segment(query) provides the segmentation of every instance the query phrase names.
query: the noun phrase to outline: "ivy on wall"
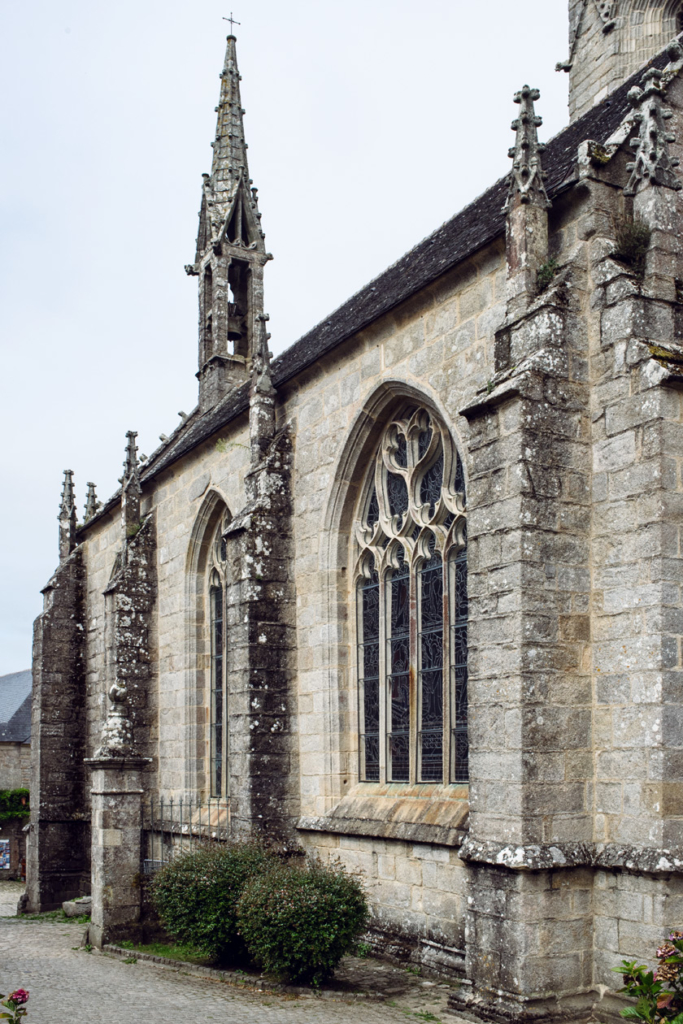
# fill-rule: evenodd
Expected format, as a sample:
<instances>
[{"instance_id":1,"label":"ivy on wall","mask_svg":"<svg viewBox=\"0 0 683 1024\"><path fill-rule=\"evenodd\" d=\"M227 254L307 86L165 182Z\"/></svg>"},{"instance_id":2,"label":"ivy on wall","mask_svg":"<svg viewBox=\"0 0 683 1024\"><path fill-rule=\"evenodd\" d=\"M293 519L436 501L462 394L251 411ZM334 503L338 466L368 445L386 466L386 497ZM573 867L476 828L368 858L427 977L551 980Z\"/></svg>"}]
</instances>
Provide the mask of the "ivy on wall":
<instances>
[{"instance_id":1,"label":"ivy on wall","mask_svg":"<svg viewBox=\"0 0 683 1024\"><path fill-rule=\"evenodd\" d=\"M29 790L24 788L10 790L0 790L0 822L18 818L28 818L30 814L29 795Z\"/></svg>"}]
</instances>

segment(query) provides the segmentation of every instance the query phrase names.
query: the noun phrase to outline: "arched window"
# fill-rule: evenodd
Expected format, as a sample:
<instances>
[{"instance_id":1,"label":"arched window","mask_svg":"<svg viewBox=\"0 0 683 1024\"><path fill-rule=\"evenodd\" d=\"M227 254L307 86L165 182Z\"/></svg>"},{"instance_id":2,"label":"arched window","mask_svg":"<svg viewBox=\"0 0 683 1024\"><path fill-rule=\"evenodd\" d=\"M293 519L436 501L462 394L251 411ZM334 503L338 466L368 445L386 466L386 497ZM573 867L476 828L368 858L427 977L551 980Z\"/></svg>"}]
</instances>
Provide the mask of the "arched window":
<instances>
[{"instance_id":1,"label":"arched window","mask_svg":"<svg viewBox=\"0 0 683 1024\"><path fill-rule=\"evenodd\" d=\"M209 734L210 790L212 797L228 796L228 774L227 770L228 752L227 647L226 614L226 544L223 534L224 524L222 519L212 540L208 576L209 586L208 598L210 643L210 683Z\"/></svg>"},{"instance_id":2,"label":"arched window","mask_svg":"<svg viewBox=\"0 0 683 1024\"><path fill-rule=\"evenodd\" d=\"M448 432L431 412L411 405L387 425L367 473L356 523L356 538L359 548L357 567L357 608L360 756L360 776L363 781L446 783L468 781L467 713L467 581L464 471Z\"/></svg>"}]
</instances>

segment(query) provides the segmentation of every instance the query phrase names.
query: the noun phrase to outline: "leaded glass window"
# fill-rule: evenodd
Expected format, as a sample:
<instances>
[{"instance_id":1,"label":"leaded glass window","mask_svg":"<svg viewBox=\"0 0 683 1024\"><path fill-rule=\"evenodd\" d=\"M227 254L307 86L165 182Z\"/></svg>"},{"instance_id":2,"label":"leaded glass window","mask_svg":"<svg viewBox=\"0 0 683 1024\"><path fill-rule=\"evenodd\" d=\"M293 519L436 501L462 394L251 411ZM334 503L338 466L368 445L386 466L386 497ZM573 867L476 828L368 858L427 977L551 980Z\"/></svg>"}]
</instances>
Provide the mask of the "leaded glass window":
<instances>
[{"instance_id":1,"label":"leaded glass window","mask_svg":"<svg viewBox=\"0 0 683 1024\"><path fill-rule=\"evenodd\" d=\"M467 782L467 578L464 470L448 431L432 412L412 406L388 423L366 476L356 528L360 778L365 781L458 783Z\"/></svg>"},{"instance_id":2,"label":"leaded glass window","mask_svg":"<svg viewBox=\"0 0 683 1024\"><path fill-rule=\"evenodd\" d=\"M228 754L227 701L227 682L226 587L226 562L227 552L221 523L215 534L211 547L211 564L208 593L210 648L209 770L211 795L215 797L227 796L228 786L227 760Z\"/></svg>"}]
</instances>

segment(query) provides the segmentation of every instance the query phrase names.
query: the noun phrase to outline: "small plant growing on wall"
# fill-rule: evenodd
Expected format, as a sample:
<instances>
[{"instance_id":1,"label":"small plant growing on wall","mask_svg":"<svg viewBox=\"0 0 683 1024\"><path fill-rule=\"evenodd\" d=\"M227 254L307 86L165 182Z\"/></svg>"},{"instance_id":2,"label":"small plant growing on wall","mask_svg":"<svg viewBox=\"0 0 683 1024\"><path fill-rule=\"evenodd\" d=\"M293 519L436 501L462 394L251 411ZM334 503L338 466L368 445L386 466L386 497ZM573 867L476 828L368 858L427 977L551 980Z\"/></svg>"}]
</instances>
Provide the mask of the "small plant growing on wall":
<instances>
[{"instance_id":1,"label":"small plant growing on wall","mask_svg":"<svg viewBox=\"0 0 683 1024\"><path fill-rule=\"evenodd\" d=\"M555 277L559 268L556 258L550 258L539 267L537 274L537 285L539 293L545 290L551 283Z\"/></svg>"},{"instance_id":2,"label":"small plant growing on wall","mask_svg":"<svg viewBox=\"0 0 683 1024\"><path fill-rule=\"evenodd\" d=\"M616 247L613 255L615 259L627 265L638 278L643 279L645 268L645 261L651 238L651 231L648 225L637 217L632 220L626 219L621 221L616 227Z\"/></svg>"}]
</instances>

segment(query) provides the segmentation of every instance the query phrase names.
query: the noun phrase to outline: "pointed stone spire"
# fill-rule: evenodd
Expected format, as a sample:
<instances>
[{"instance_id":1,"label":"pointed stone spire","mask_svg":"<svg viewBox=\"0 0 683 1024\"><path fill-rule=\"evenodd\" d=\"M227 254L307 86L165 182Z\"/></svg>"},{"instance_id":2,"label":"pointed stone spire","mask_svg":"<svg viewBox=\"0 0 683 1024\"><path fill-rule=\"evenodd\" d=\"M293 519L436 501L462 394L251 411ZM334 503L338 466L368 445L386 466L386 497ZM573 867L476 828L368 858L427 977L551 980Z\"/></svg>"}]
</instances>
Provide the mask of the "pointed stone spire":
<instances>
[{"instance_id":1,"label":"pointed stone spire","mask_svg":"<svg viewBox=\"0 0 683 1024\"><path fill-rule=\"evenodd\" d=\"M276 392L272 382L271 357L268 346L271 335L267 332L266 325L269 319L268 314L260 314L259 319L259 341L252 360L250 399L250 441L253 466L257 465L275 435L275 398Z\"/></svg>"},{"instance_id":2,"label":"pointed stone spire","mask_svg":"<svg viewBox=\"0 0 683 1024\"><path fill-rule=\"evenodd\" d=\"M138 449L135 443L137 432L129 430L126 435L127 439L126 453L124 461L124 473L121 479L122 489L121 503L122 515L122 527L124 539L133 536L139 527L140 521L140 511L141 487L139 473L139 464L137 456Z\"/></svg>"},{"instance_id":3,"label":"pointed stone spire","mask_svg":"<svg viewBox=\"0 0 683 1024\"><path fill-rule=\"evenodd\" d=\"M673 111L663 105L664 97L661 71L651 67L643 77L643 89L635 85L628 93L629 102L635 108L633 116L639 131L638 138L631 141L631 145L636 151L635 160L627 165L631 177L624 191L624 195L634 195L648 184L664 186L678 191L683 187L674 170L679 164L679 160L669 155L669 143L675 142L675 136L667 130L665 123L673 117Z\"/></svg>"},{"instance_id":4,"label":"pointed stone spire","mask_svg":"<svg viewBox=\"0 0 683 1024\"><path fill-rule=\"evenodd\" d=\"M513 163L507 200L504 209L506 214L507 316L511 319L521 314L537 294L537 277L539 268L548 259L548 209L550 205L544 183L545 176L542 167L541 156L545 148L539 144L537 130L543 121L535 112L534 103L540 96L539 91L526 85L513 98L521 107L519 115L511 124L516 134L515 146L508 151Z\"/></svg>"},{"instance_id":5,"label":"pointed stone spire","mask_svg":"<svg viewBox=\"0 0 683 1024\"><path fill-rule=\"evenodd\" d=\"M59 553L60 561L67 559L76 545L75 535L77 522L75 498L73 484L73 470L65 470L59 515Z\"/></svg>"},{"instance_id":6,"label":"pointed stone spire","mask_svg":"<svg viewBox=\"0 0 683 1024\"><path fill-rule=\"evenodd\" d=\"M92 482L87 482L87 492L85 508L84 521L86 523L95 515L101 506L101 502L98 501L96 494L95 484Z\"/></svg>"},{"instance_id":7,"label":"pointed stone spire","mask_svg":"<svg viewBox=\"0 0 683 1024\"><path fill-rule=\"evenodd\" d=\"M509 151L509 156L514 160L506 208L508 210L516 197L523 203L532 203L547 208L551 205L548 199L544 182L546 176L542 169L541 156L546 148L538 142L537 128L542 125L542 118L535 113L534 102L540 98L540 92L526 85L514 96L514 102L520 105L521 109L518 117L513 121L511 126L516 135L515 145Z\"/></svg>"},{"instance_id":8,"label":"pointed stone spire","mask_svg":"<svg viewBox=\"0 0 683 1024\"><path fill-rule=\"evenodd\" d=\"M258 316L263 310L263 268L270 256L266 253L256 190L249 176L240 89L235 36L229 35L227 43L220 93L211 175L204 175L199 229L194 263L186 267L187 273L199 276L199 359L200 407L203 412L212 407L234 387L248 379L251 362L258 340Z\"/></svg>"}]
</instances>

